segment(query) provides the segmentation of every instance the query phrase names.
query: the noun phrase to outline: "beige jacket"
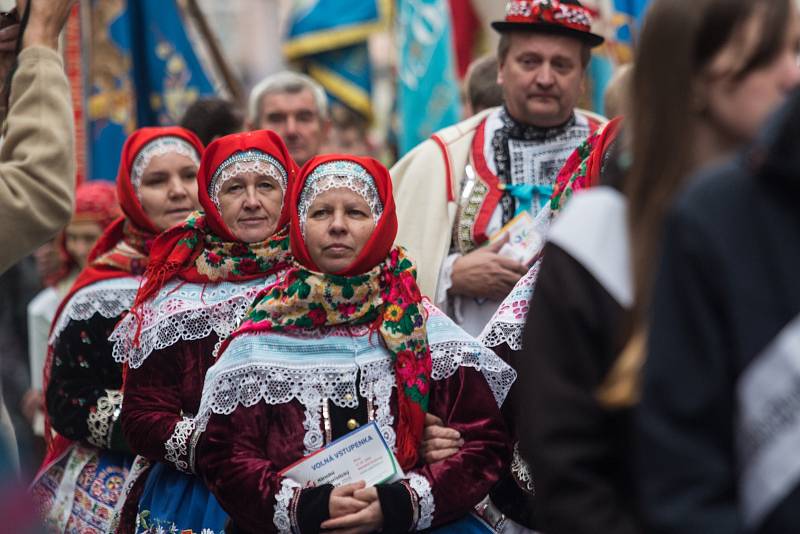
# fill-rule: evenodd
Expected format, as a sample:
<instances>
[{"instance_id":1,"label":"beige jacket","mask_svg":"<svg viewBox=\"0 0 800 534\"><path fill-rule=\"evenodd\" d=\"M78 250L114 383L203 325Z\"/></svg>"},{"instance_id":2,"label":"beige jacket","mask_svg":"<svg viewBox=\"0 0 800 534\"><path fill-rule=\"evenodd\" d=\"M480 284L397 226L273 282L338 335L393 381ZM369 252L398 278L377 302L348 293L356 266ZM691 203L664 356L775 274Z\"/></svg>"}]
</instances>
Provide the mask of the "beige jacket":
<instances>
[{"instance_id":1,"label":"beige jacket","mask_svg":"<svg viewBox=\"0 0 800 534\"><path fill-rule=\"evenodd\" d=\"M55 235L69 221L73 208L75 180L74 120L69 88L62 61L57 52L46 47L37 46L24 49L19 56L19 66L12 82L9 111L4 127L4 140L0 150L0 273Z\"/></svg>"},{"instance_id":2,"label":"beige jacket","mask_svg":"<svg viewBox=\"0 0 800 534\"><path fill-rule=\"evenodd\" d=\"M458 210L458 197L474 134L481 121L496 108L491 108L435 134L443 145L431 138L414 148L390 169L392 180L398 220L398 233L395 243L407 247L410 257L416 261L418 271L417 281L422 293L435 301L440 268L449 252L452 230ZM454 201L449 201L449 196L454 197Z\"/></svg>"}]
</instances>

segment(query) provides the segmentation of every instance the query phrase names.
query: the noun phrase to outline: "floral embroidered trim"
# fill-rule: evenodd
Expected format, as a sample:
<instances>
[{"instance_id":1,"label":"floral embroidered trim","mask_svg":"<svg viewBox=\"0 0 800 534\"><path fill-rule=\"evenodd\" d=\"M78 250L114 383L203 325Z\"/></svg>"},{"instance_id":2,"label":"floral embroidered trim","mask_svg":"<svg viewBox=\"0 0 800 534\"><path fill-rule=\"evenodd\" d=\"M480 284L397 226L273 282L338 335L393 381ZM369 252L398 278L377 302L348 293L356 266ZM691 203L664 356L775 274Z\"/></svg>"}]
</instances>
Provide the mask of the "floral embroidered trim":
<instances>
[{"instance_id":1,"label":"floral embroidered trim","mask_svg":"<svg viewBox=\"0 0 800 534\"><path fill-rule=\"evenodd\" d=\"M126 364L133 369L140 367L152 352L167 348L179 342L203 339L214 333L222 340L228 337L241 321L253 299L268 281L264 278L241 283L221 282L217 284L190 284L179 281L171 281L160 290L157 297L143 306L141 310L141 327L139 343L135 343L136 317L128 314L116 327L108 339L113 343L112 354L115 361Z\"/></svg>"},{"instance_id":2,"label":"floral embroidered trim","mask_svg":"<svg viewBox=\"0 0 800 534\"><path fill-rule=\"evenodd\" d=\"M465 254L474 250L477 246L474 240L474 227L481 207L489 192L489 187L477 174L470 163L465 167L466 178L462 187L462 199L457 221L454 227L455 234L454 239L455 251Z\"/></svg>"},{"instance_id":3,"label":"floral embroidered trim","mask_svg":"<svg viewBox=\"0 0 800 534\"><path fill-rule=\"evenodd\" d=\"M104 318L118 317L130 309L134 301L140 282L140 277L124 277L114 279L104 280L90 285L75 293L60 314L49 339L49 343L53 344L66 327L71 321L88 320L97 312Z\"/></svg>"},{"instance_id":4,"label":"floral embroidered trim","mask_svg":"<svg viewBox=\"0 0 800 534\"><path fill-rule=\"evenodd\" d=\"M284 478L281 482L281 489L276 495L276 502L273 519L273 523L280 534L288 534L299 533L299 527L296 515L296 508L292 502L298 500L301 489L300 485L288 478Z\"/></svg>"},{"instance_id":5,"label":"floral embroidered trim","mask_svg":"<svg viewBox=\"0 0 800 534\"><path fill-rule=\"evenodd\" d=\"M95 409L88 414L87 423L90 435L87 439L90 443L100 448L109 449L111 446L113 426L120 414L123 397L122 392L118 390L105 390L107 395L99 397Z\"/></svg>"},{"instance_id":6,"label":"floral embroidered trim","mask_svg":"<svg viewBox=\"0 0 800 534\"><path fill-rule=\"evenodd\" d=\"M519 444L517 441L514 445L512 461L510 467L513 478L519 487L524 491L532 495L535 495L535 489L530 467L525 459L519 454Z\"/></svg>"},{"instance_id":7,"label":"floral embroidered trim","mask_svg":"<svg viewBox=\"0 0 800 534\"><path fill-rule=\"evenodd\" d=\"M415 473L409 473L408 481L411 488L416 495L418 504L418 517L413 530L423 530L429 528L432 523L435 510L435 504L429 481L425 477Z\"/></svg>"},{"instance_id":8,"label":"floral embroidered trim","mask_svg":"<svg viewBox=\"0 0 800 534\"><path fill-rule=\"evenodd\" d=\"M146 473L150 466L150 462L147 458L137 455L134 460L129 470L128 475L125 480L111 518L109 532L118 532L120 527L120 523L123 510L128 497L139 477ZM137 513L136 523L138 529L139 521L139 516Z\"/></svg>"},{"instance_id":9,"label":"floral embroidered trim","mask_svg":"<svg viewBox=\"0 0 800 534\"><path fill-rule=\"evenodd\" d=\"M184 459L190 456L189 451L190 445L196 425L193 417L184 416L176 425L172 434L165 444L166 453L165 460L173 463L178 471L190 474L194 474L194 467L191 463Z\"/></svg>"},{"instance_id":10,"label":"floral embroidered trim","mask_svg":"<svg viewBox=\"0 0 800 534\"><path fill-rule=\"evenodd\" d=\"M504 300L477 339L485 346L491 348L506 344L512 351L518 351L522 349L522 336L528 313L530 300L533 294L541 263L539 259L523 278L516 284L514 288Z\"/></svg>"}]
</instances>

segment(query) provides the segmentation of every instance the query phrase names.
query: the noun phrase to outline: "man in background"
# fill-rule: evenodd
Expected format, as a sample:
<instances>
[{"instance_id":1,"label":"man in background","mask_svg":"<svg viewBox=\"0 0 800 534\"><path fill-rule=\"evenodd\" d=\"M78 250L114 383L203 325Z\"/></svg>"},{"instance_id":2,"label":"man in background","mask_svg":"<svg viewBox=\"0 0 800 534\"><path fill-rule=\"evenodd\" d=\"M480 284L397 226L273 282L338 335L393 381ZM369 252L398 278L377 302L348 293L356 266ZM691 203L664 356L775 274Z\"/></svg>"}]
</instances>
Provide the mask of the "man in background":
<instances>
[{"instance_id":1,"label":"man in background","mask_svg":"<svg viewBox=\"0 0 800 534\"><path fill-rule=\"evenodd\" d=\"M309 76L289 71L283 71L265 78L254 87L250 94L248 109L247 128L251 130L267 129L275 131L282 138L295 162L301 166L320 153L329 133L330 125L327 96L323 88Z\"/></svg>"}]
</instances>

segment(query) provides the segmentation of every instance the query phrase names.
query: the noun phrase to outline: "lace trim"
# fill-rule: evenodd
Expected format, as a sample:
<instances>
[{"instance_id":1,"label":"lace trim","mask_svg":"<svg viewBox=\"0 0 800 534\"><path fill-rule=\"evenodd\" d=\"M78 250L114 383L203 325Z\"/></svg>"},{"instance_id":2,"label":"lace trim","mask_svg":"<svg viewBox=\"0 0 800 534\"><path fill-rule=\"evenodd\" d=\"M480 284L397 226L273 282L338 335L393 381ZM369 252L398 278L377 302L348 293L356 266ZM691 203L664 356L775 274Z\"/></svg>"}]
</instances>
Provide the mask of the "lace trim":
<instances>
[{"instance_id":1,"label":"lace trim","mask_svg":"<svg viewBox=\"0 0 800 534\"><path fill-rule=\"evenodd\" d=\"M435 344L431 346L432 365L432 379L437 380L443 380L449 378L461 367L470 367L482 373L488 384L498 405L502 405L517 376L517 372L490 350L482 346L476 341L454 341Z\"/></svg>"},{"instance_id":2,"label":"lace trim","mask_svg":"<svg viewBox=\"0 0 800 534\"><path fill-rule=\"evenodd\" d=\"M240 405L250 407L262 400L271 405L284 404L294 400L300 401L306 408L305 426L307 431L305 447L309 450L321 441L308 433L319 430L317 407L321 399L326 399L341 407L354 408L358 406L357 389L359 373L364 374L358 391L365 399L374 399L377 405L376 420L388 444L393 444L395 439L389 401L394 383L394 373L390 357L386 356L364 363L351 362L345 365L303 364L296 366L283 362L271 361L252 361L207 377L197 421L199 431L203 433L211 413L230 414ZM461 367L472 367L483 374L498 405L502 404L516 377L516 372L493 352L473 340L445 342L431 345L432 377L436 381L449 378Z\"/></svg>"},{"instance_id":3,"label":"lace trim","mask_svg":"<svg viewBox=\"0 0 800 534\"><path fill-rule=\"evenodd\" d=\"M154 157L172 153L180 154L192 160L195 165L199 166L200 160L196 149L188 141L176 136L163 136L157 138L144 146L138 153L133 163L131 174L131 180L134 190L138 193L143 175L146 169Z\"/></svg>"},{"instance_id":4,"label":"lace trim","mask_svg":"<svg viewBox=\"0 0 800 534\"><path fill-rule=\"evenodd\" d=\"M396 443L396 433L393 427L394 419L391 410L391 401L392 391L396 384L389 359L364 365L361 369L362 379L360 383L361 395L373 403L376 411L370 415L377 424L387 445L394 450Z\"/></svg>"},{"instance_id":5,"label":"lace trim","mask_svg":"<svg viewBox=\"0 0 800 534\"><path fill-rule=\"evenodd\" d=\"M212 177L208 188L209 196L216 207L220 210L219 197L222 185L230 179L245 173L252 173L273 178L285 194L289 177L284 167L277 159L266 153L259 150L249 150L244 152L239 152L224 161L217 169Z\"/></svg>"},{"instance_id":6,"label":"lace trim","mask_svg":"<svg viewBox=\"0 0 800 534\"><path fill-rule=\"evenodd\" d=\"M478 338L483 345L490 348L499 346L506 343L511 350L518 351L522 349L522 336L529 309L529 302L532 297L542 260L538 260L525 276L516 284L514 288L501 304Z\"/></svg>"},{"instance_id":7,"label":"lace trim","mask_svg":"<svg viewBox=\"0 0 800 534\"><path fill-rule=\"evenodd\" d=\"M117 279L106 280L92 284L75 293L60 314L49 339L49 343L53 344L66 327L71 321L88 320L97 312L104 318L118 317L130 309L132 305L141 280L137 277L125 277Z\"/></svg>"},{"instance_id":8,"label":"lace trim","mask_svg":"<svg viewBox=\"0 0 800 534\"><path fill-rule=\"evenodd\" d=\"M281 489L276 495L276 502L273 519L273 523L277 530L281 534L290 534L299 532L299 528L295 512L292 501L298 498L300 490L300 485L288 478L284 478L281 482Z\"/></svg>"},{"instance_id":9,"label":"lace trim","mask_svg":"<svg viewBox=\"0 0 800 534\"><path fill-rule=\"evenodd\" d=\"M435 504L429 481L424 477L415 473L410 473L408 480L410 486L416 495L419 508L418 513L418 519L413 530L423 530L431 527L435 510Z\"/></svg>"},{"instance_id":10,"label":"lace trim","mask_svg":"<svg viewBox=\"0 0 800 534\"><path fill-rule=\"evenodd\" d=\"M298 212L302 234L305 235L305 222L307 218L309 208L318 195L333 189L342 188L348 188L363 198L368 205L376 225L383 211L383 206L373 178L364 167L354 162L341 160L325 163L317 166L305 182L298 205Z\"/></svg>"},{"instance_id":11,"label":"lace trim","mask_svg":"<svg viewBox=\"0 0 800 534\"><path fill-rule=\"evenodd\" d=\"M184 416L181 421L177 423L171 436L165 443L166 454L164 459L174 464L177 470L189 474L194 474L194 465L181 458L190 458L190 445L196 425L193 417Z\"/></svg>"},{"instance_id":12,"label":"lace trim","mask_svg":"<svg viewBox=\"0 0 800 534\"><path fill-rule=\"evenodd\" d=\"M138 347L134 339L137 326L137 318L129 314L119 323L108 339L113 343L112 354L115 361L126 364L135 369L141 366L152 352L167 348L179 342L203 339L214 333L219 337L220 343L235 330L256 295L266 285L264 278L249 282L238 284L226 282L208 285L190 284L174 281L167 284L154 300L143 306L141 316L142 323Z\"/></svg>"},{"instance_id":13,"label":"lace trim","mask_svg":"<svg viewBox=\"0 0 800 534\"><path fill-rule=\"evenodd\" d=\"M535 489L533 479L529 465L525 459L519 454L519 445L517 441L514 446L512 460L510 468L513 477L518 486L524 491L532 495L535 495Z\"/></svg>"},{"instance_id":14,"label":"lace trim","mask_svg":"<svg viewBox=\"0 0 800 534\"><path fill-rule=\"evenodd\" d=\"M89 413L87 423L90 435L87 439L91 444L104 449L108 449L111 447L112 435L112 428L120 414L123 397L122 391L114 390L106 390L106 395L98 398L95 410Z\"/></svg>"},{"instance_id":15,"label":"lace trim","mask_svg":"<svg viewBox=\"0 0 800 534\"><path fill-rule=\"evenodd\" d=\"M321 429L321 424L323 405L324 401L322 397L316 390L311 389L304 392L302 402L305 408L305 417L303 426L306 431L304 441L305 455L308 455L321 449L325 443L325 438Z\"/></svg>"}]
</instances>

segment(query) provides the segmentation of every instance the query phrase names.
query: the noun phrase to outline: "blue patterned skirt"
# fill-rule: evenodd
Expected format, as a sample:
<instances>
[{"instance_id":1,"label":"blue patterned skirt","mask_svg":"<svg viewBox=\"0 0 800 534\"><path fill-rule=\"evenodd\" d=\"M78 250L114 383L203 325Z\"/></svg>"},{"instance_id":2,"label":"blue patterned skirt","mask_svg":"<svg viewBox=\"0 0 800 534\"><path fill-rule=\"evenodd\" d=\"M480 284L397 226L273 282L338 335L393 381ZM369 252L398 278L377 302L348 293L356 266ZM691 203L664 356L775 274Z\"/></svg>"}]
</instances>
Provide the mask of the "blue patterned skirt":
<instances>
[{"instance_id":1,"label":"blue patterned skirt","mask_svg":"<svg viewBox=\"0 0 800 534\"><path fill-rule=\"evenodd\" d=\"M157 463L148 475L137 512L136 527L136 534L149 534L159 532L174 532L200 534L217 534L223 532L228 516L198 476L182 473L163 463Z\"/></svg>"}]
</instances>

